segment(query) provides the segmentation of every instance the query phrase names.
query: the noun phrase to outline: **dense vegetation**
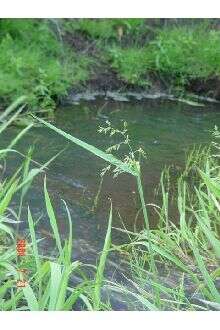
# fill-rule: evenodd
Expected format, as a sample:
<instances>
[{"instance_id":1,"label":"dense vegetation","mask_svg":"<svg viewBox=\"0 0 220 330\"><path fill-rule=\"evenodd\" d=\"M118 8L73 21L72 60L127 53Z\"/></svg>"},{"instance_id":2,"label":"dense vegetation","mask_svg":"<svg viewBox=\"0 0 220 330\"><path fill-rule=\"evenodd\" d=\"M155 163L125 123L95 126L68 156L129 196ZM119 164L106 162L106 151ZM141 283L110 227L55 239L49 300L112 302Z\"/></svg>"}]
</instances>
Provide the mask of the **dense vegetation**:
<instances>
[{"instance_id":1,"label":"dense vegetation","mask_svg":"<svg viewBox=\"0 0 220 330\"><path fill-rule=\"evenodd\" d=\"M1 49L0 66L0 98L6 105L16 98L24 94L28 96L28 103L31 110L36 110L48 111L54 108L56 99L66 94L69 88L82 80L86 79L88 75L87 68L88 60L83 57L77 58L75 53L67 48L69 47L63 47L58 34L55 23L51 20L15 19L0 19L0 45Z\"/></svg>"},{"instance_id":2,"label":"dense vegetation","mask_svg":"<svg viewBox=\"0 0 220 330\"><path fill-rule=\"evenodd\" d=\"M192 25L187 21L181 24L172 21L165 24L159 20L141 19L75 19L69 20L43 19L0 19L0 40L1 46L0 69L0 100L6 105L21 95L28 95L29 110L48 111L55 108L56 102L66 95L71 88L76 91L88 89L118 89L122 90L135 89L148 90L155 86L179 94L187 91L198 92L219 98L218 84L220 71L220 32L216 21L210 20L195 21Z\"/></svg>"},{"instance_id":3,"label":"dense vegetation","mask_svg":"<svg viewBox=\"0 0 220 330\"><path fill-rule=\"evenodd\" d=\"M129 83L136 84L142 86L151 84L150 77L150 73L158 74L162 78L167 80L167 84L177 88L184 88L192 79L199 79L204 80L219 76L220 72L219 44L220 36L219 31L209 30L203 26L189 27L181 27L176 26L169 27L159 30L154 39L146 45L142 47L125 47L127 48L117 47L109 50L111 63L112 67L116 69L122 78Z\"/></svg>"}]
</instances>

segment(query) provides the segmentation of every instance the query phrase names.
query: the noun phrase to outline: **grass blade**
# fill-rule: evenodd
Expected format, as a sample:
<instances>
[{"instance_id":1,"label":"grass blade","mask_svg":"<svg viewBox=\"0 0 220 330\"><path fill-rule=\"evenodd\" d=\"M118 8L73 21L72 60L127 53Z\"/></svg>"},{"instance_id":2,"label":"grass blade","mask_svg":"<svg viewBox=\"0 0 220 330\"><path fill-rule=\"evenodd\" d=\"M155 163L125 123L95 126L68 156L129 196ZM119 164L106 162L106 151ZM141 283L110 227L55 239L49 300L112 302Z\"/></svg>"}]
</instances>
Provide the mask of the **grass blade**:
<instances>
[{"instance_id":1,"label":"grass blade","mask_svg":"<svg viewBox=\"0 0 220 330\"><path fill-rule=\"evenodd\" d=\"M46 205L47 211L52 229L54 234L55 239L60 256L62 255L62 246L60 237L57 225L57 223L55 215L47 189L46 184L46 178L45 176L44 183L44 192Z\"/></svg>"},{"instance_id":2,"label":"grass blade","mask_svg":"<svg viewBox=\"0 0 220 330\"><path fill-rule=\"evenodd\" d=\"M112 204L111 204L109 216L108 226L107 230L104 244L102 252L100 258L98 266L95 280L94 295L94 308L95 310L99 310L100 309L101 297L101 288L103 281L104 276L104 272L106 261L109 251L111 243L111 237L112 217Z\"/></svg>"},{"instance_id":3,"label":"grass blade","mask_svg":"<svg viewBox=\"0 0 220 330\"><path fill-rule=\"evenodd\" d=\"M40 310L39 305L37 301L37 299L31 287L28 285L27 287L23 288L23 292L28 305L30 311L38 311Z\"/></svg>"},{"instance_id":4,"label":"grass blade","mask_svg":"<svg viewBox=\"0 0 220 330\"><path fill-rule=\"evenodd\" d=\"M135 176L137 175L136 171L133 170L132 167L124 163L123 162L112 155L105 152L81 140L76 138L60 129L49 123L40 118L37 117L33 115L32 116L46 126L64 137L72 142L88 151L100 158L119 168L125 172L129 173Z\"/></svg>"}]
</instances>

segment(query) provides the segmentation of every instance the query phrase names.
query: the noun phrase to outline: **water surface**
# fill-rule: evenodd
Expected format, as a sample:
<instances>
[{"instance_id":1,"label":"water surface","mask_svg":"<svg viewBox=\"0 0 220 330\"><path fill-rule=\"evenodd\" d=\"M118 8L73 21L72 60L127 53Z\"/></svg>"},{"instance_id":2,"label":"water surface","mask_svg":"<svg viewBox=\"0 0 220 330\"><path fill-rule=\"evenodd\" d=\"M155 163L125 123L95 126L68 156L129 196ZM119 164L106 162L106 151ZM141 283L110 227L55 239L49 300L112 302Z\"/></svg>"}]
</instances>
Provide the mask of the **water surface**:
<instances>
[{"instance_id":1,"label":"water surface","mask_svg":"<svg viewBox=\"0 0 220 330\"><path fill-rule=\"evenodd\" d=\"M213 105L202 108L197 108L179 103L168 101L125 102L112 102L100 100L61 108L56 112L55 125L76 137L104 150L109 146L119 141L114 137L102 135L97 132L98 127L105 125L106 120L110 121L114 127L122 127L124 121L127 122L130 136L134 149L141 147L146 151L148 159L143 168L143 178L147 201L154 202L154 189L158 184L161 171L165 166L174 165L180 167L184 166L186 152L195 145L205 145L211 142L211 133L215 125L220 126L220 117L219 106ZM33 128L18 145L19 151L26 153L29 146L34 145L34 151L33 158L40 163L44 163L61 150L66 147L65 151L51 164L46 172L48 188L57 212L57 216L61 232L64 237L68 230L65 212L61 198L66 201L70 209L73 221L76 246L75 251L76 256L87 260L94 255L93 251L99 251L103 243L106 227L109 204L108 198L112 199L114 211L114 226L121 226L122 220L127 228L132 229L134 224L134 219L139 207L136 195L135 179L125 173L114 179L109 175L104 178L102 190L97 209L93 215L90 211L99 186L101 169L106 166L105 162L75 145L69 143L59 135L44 127ZM34 217L44 215L38 225L39 233L49 229L44 205L42 175L35 180L33 188L29 192L25 202L30 204ZM1 146L6 146L19 130L15 127L10 127L1 138ZM9 157L6 174L11 173L19 163L20 158L14 155ZM124 240L119 232L113 231L113 241L119 242ZM142 221L141 216L138 223L140 227ZM24 225L25 227L26 216L24 212ZM152 214L151 222L155 221Z\"/></svg>"}]
</instances>

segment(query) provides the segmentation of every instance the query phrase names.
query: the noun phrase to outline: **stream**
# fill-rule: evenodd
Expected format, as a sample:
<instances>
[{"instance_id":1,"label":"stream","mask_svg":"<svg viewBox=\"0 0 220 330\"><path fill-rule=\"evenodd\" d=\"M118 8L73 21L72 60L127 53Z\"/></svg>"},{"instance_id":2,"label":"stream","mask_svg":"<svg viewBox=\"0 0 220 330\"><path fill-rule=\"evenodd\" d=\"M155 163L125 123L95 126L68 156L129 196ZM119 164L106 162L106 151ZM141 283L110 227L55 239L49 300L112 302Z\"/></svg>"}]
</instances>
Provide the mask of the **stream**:
<instances>
[{"instance_id":1,"label":"stream","mask_svg":"<svg viewBox=\"0 0 220 330\"><path fill-rule=\"evenodd\" d=\"M83 101L78 104L69 105L58 109L55 115L55 125L76 137L103 150L119 141L116 136L110 137L97 132L99 126L105 126L106 120L110 121L113 127L122 127L125 120L128 125L128 130L134 149L143 148L147 155L147 159L142 168L144 188L147 202L154 203L154 190L159 182L161 171L165 166L173 166L183 169L187 151L198 145L208 145L212 140L212 132L215 125L220 126L219 104L209 104L204 107L194 107L178 102L162 100L151 100L128 102L107 101L101 98L93 101ZM115 179L110 175L105 176L95 212L91 212L100 181L100 172L106 166L105 162L72 143L45 127L36 127L29 131L23 139L17 144L16 149L26 154L29 147L34 144L33 160L43 164L61 150L65 148L61 155L52 162L46 172L48 190L55 208L59 227L62 237L65 237L68 232L68 223L64 205L61 199L65 200L70 210L73 222L74 244L73 257L77 260L88 263L94 263L97 256L97 252L101 251L104 241L109 209L109 197L112 201L114 212L113 227L123 227L132 230L134 226L134 222L139 206L136 196L137 191L135 180L127 174L121 174ZM22 214L24 220L21 225L21 229L25 229L27 225L27 207L29 203L34 219L41 218L37 225L37 230L40 236L47 237L43 244L44 249L51 249L53 244L50 235L43 193L43 175L39 175L35 180L25 199L25 207ZM121 275L115 275L115 270L124 269L124 260L120 256L120 263L117 256L113 256L109 261L108 270L108 278ZM21 129L12 126L1 135L0 147L6 147ZM10 155L7 161L5 175L10 175L17 167L22 157L15 155ZM112 238L113 243L123 243L127 238L119 231L113 229ZM142 228L142 217L140 216L136 224L138 229ZM151 220L151 225L156 226L153 214ZM14 208L18 206L18 201L14 201Z\"/></svg>"}]
</instances>

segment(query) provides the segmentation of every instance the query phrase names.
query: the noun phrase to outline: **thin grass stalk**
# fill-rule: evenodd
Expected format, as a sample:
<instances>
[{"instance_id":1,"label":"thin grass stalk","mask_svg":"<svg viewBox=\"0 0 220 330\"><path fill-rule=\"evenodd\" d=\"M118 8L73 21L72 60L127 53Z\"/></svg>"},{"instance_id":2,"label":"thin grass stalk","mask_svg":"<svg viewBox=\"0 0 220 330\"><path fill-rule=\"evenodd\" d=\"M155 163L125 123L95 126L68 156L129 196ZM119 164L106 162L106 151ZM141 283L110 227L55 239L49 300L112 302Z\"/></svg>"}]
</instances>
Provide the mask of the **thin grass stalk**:
<instances>
[{"instance_id":1,"label":"thin grass stalk","mask_svg":"<svg viewBox=\"0 0 220 330\"><path fill-rule=\"evenodd\" d=\"M64 137L72 142L88 151L100 158L115 166L119 168L123 171L127 173L129 173L135 176L137 175L136 171L129 165L118 159L111 154L109 154L77 138L76 138L60 129L49 123L40 118L36 117L37 116L32 115L35 119L39 121L46 126Z\"/></svg>"},{"instance_id":2,"label":"thin grass stalk","mask_svg":"<svg viewBox=\"0 0 220 330\"><path fill-rule=\"evenodd\" d=\"M156 283L157 281L157 269L154 257L154 255L152 247L150 233L150 229L148 215L145 201L144 196L142 184L141 179L141 175L139 174L136 179L137 181L137 185L141 203L142 207L143 214L145 222L145 224L147 235L149 249L148 249L150 257L150 264L153 272L154 280ZM158 306L160 303L160 296L159 291L156 287L155 289L156 299Z\"/></svg>"},{"instance_id":3,"label":"thin grass stalk","mask_svg":"<svg viewBox=\"0 0 220 330\"><path fill-rule=\"evenodd\" d=\"M104 275L104 271L106 262L110 247L111 243L111 237L112 217L112 204L111 204L109 216L108 226L107 230L104 244L96 274L94 292L94 298L93 296L94 302L94 309L96 310L100 310L101 298L101 289L103 281Z\"/></svg>"},{"instance_id":4,"label":"thin grass stalk","mask_svg":"<svg viewBox=\"0 0 220 330\"><path fill-rule=\"evenodd\" d=\"M35 232L34 224L32 216L28 205L28 221L30 232L32 244L33 249L33 253L35 260L36 265L37 273L40 274L40 270L41 264L38 249L36 237ZM42 284L40 280L39 287L39 298L41 297L42 291Z\"/></svg>"}]
</instances>

